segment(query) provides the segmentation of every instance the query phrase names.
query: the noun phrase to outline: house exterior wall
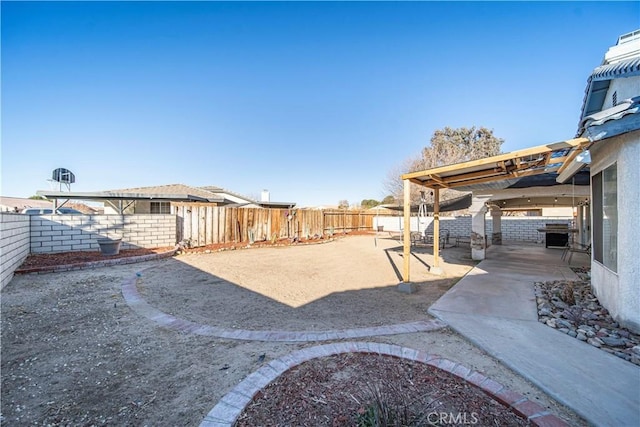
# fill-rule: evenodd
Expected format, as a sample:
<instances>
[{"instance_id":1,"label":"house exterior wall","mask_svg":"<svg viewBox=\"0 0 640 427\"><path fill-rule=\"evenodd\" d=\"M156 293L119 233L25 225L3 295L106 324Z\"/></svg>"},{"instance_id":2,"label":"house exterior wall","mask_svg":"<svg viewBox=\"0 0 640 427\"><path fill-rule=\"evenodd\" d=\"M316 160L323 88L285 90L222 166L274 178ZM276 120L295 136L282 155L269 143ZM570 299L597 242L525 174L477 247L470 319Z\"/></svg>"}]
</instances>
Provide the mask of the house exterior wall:
<instances>
[{"instance_id":1,"label":"house exterior wall","mask_svg":"<svg viewBox=\"0 0 640 427\"><path fill-rule=\"evenodd\" d=\"M611 80L609 88L602 109L603 110L613 107L613 93L616 92L617 104L624 100L640 95L640 75L631 77L615 79Z\"/></svg>"},{"instance_id":2,"label":"house exterior wall","mask_svg":"<svg viewBox=\"0 0 640 427\"><path fill-rule=\"evenodd\" d=\"M590 149L592 158L591 175L595 175L614 163L617 163L617 188L621 190L617 194L618 213L617 260L617 273L610 270L597 261L592 260L591 281L595 294L603 305L620 324L638 333L640 332L640 263L640 220L638 214L640 203L640 192L638 188L640 181L640 131L635 131L620 136L599 142Z\"/></svg>"},{"instance_id":3,"label":"house exterior wall","mask_svg":"<svg viewBox=\"0 0 640 427\"><path fill-rule=\"evenodd\" d=\"M55 215L31 216L30 249L32 253L47 253L77 251L87 251L100 250L96 239L103 238L123 238L121 249L167 247L176 245L176 219L175 215L150 214L148 215Z\"/></svg>"},{"instance_id":4,"label":"house exterior wall","mask_svg":"<svg viewBox=\"0 0 640 427\"><path fill-rule=\"evenodd\" d=\"M119 211L113 207L110 203L106 202L105 202L103 206L104 208L104 214L107 215L119 215ZM125 209L124 214L131 215L135 213L134 210L134 205L132 205ZM118 202L116 199L114 202L113 200L113 205L118 206Z\"/></svg>"},{"instance_id":5,"label":"house exterior wall","mask_svg":"<svg viewBox=\"0 0 640 427\"><path fill-rule=\"evenodd\" d=\"M0 284L0 289L10 282L13 276L15 270L19 267L29 254L30 248L30 219L28 215L8 213L0 213L0 263L1 267Z\"/></svg>"},{"instance_id":6,"label":"house exterior wall","mask_svg":"<svg viewBox=\"0 0 640 427\"><path fill-rule=\"evenodd\" d=\"M124 214L128 215L139 214L151 214L151 201L145 200L138 200L129 206L124 210ZM108 215L119 215L119 211L113 207L113 205L118 206L118 200L112 202L113 204L105 202L104 205L104 213ZM173 207L172 210L173 213Z\"/></svg>"},{"instance_id":7,"label":"house exterior wall","mask_svg":"<svg viewBox=\"0 0 640 427\"><path fill-rule=\"evenodd\" d=\"M135 202L133 206L134 206L133 213L138 214L150 214L151 212L151 202L149 201L144 200L140 200Z\"/></svg>"},{"instance_id":8,"label":"house exterior wall","mask_svg":"<svg viewBox=\"0 0 640 427\"><path fill-rule=\"evenodd\" d=\"M127 208L123 213L127 215L138 214L151 214L151 201L147 200L138 200ZM199 206L203 205L212 206L221 206L217 203L193 202L176 201L178 202L171 202L171 213L175 214L176 211L175 206L186 205L191 204ZM117 215L119 214L118 210L113 208L112 204L104 202L104 213L110 215ZM244 204L240 207L247 208L260 208L260 206L256 204ZM118 207L118 201L114 201L113 204ZM238 203L246 203L245 201L241 201Z\"/></svg>"}]
</instances>

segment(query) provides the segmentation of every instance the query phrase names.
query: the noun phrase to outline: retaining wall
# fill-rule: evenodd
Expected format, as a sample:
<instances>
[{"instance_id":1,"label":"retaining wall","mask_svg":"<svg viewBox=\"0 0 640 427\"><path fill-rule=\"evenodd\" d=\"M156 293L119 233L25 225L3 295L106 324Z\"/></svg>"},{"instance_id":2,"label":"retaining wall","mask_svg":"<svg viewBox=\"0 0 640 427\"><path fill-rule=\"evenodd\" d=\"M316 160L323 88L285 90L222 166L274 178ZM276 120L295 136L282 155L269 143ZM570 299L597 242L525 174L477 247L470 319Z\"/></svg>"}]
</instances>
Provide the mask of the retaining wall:
<instances>
[{"instance_id":1,"label":"retaining wall","mask_svg":"<svg viewBox=\"0 0 640 427\"><path fill-rule=\"evenodd\" d=\"M54 215L32 216L30 237L31 241L30 249L32 253L48 253L74 251L85 251L100 250L96 239L107 238L122 238L121 249L168 247L176 245L176 215L150 215Z\"/></svg>"},{"instance_id":2,"label":"retaining wall","mask_svg":"<svg viewBox=\"0 0 640 427\"><path fill-rule=\"evenodd\" d=\"M30 250L30 217L27 215L11 213L0 213L0 263L1 267L0 282L0 290L12 279L15 270L19 267L29 254Z\"/></svg>"}]
</instances>

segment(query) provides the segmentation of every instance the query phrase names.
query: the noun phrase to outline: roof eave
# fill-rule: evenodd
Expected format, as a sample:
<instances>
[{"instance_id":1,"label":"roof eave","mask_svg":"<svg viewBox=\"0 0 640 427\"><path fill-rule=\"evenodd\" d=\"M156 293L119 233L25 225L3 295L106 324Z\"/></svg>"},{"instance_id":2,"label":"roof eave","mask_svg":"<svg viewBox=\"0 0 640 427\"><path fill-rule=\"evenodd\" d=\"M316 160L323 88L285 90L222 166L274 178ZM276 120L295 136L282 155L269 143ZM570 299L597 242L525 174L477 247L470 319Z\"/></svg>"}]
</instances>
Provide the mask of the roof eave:
<instances>
[{"instance_id":1,"label":"roof eave","mask_svg":"<svg viewBox=\"0 0 640 427\"><path fill-rule=\"evenodd\" d=\"M218 203L223 202L223 199L215 198L207 198L186 194L154 194L134 193L112 192L71 192L51 191L39 190L36 194L51 199L75 199L98 200L144 200L167 201L180 201L205 202Z\"/></svg>"}]
</instances>

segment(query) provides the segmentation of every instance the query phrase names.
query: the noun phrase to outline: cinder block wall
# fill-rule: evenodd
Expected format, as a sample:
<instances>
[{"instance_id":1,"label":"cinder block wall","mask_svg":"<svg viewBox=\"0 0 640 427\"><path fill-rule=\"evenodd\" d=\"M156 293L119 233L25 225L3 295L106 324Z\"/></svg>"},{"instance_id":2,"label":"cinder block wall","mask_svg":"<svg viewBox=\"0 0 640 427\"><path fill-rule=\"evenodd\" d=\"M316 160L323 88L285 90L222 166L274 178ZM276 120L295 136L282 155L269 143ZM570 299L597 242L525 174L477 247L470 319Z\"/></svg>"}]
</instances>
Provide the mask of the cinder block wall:
<instances>
[{"instance_id":1,"label":"cinder block wall","mask_svg":"<svg viewBox=\"0 0 640 427\"><path fill-rule=\"evenodd\" d=\"M121 249L167 247L176 245L176 215L148 215L47 215L31 217L31 244L30 248L32 253L48 253L74 251L87 251L100 250L96 239L107 238L122 238Z\"/></svg>"},{"instance_id":2,"label":"cinder block wall","mask_svg":"<svg viewBox=\"0 0 640 427\"><path fill-rule=\"evenodd\" d=\"M562 224L569 225L570 219L560 219L544 217L502 217L501 221L501 225L503 240L535 242L543 242L546 234L536 231L540 228L544 228L546 224ZM490 217L487 223L488 234L492 232L492 221Z\"/></svg>"},{"instance_id":3,"label":"cinder block wall","mask_svg":"<svg viewBox=\"0 0 640 427\"><path fill-rule=\"evenodd\" d=\"M440 230L448 230L450 236L467 236L471 234L470 231L472 226L471 223L471 216L464 216L462 217L441 217L440 226ZM431 225L431 230L433 227Z\"/></svg>"},{"instance_id":4,"label":"cinder block wall","mask_svg":"<svg viewBox=\"0 0 640 427\"><path fill-rule=\"evenodd\" d=\"M0 213L0 257L1 273L0 290L11 281L15 270L19 267L29 254L30 248L30 218L28 215L9 213Z\"/></svg>"},{"instance_id":5,"label":"cinder block wall","mask_svg":"<svg viewBox=\"0 0 640 427\"><path fill-rule=\"evenodd\" d=\"M566 218L538 217L507 217L503 216L501 219L501 225L502 237L504 241L543 242L546 235L537 231L540 228L544 228L546 224L569 224L570 220ZM440 224L440 229L448 229L450 236L470 236L471 232L471 216L461 216L459 217L441 217ZM384 226L384 231L400 231L401 218L397 217L381 217L374 220L374 230L378 224ZM493 230L493 218L488 214L485 220L485 224L487 236L491 237ZM411 230L418 231L418 221L416 217L412 217ZM428 221L427 231L432 232L433 228L432 217L428 217ZM419 231L423 231L422 225Z\"/></svg>"}]
</instances>

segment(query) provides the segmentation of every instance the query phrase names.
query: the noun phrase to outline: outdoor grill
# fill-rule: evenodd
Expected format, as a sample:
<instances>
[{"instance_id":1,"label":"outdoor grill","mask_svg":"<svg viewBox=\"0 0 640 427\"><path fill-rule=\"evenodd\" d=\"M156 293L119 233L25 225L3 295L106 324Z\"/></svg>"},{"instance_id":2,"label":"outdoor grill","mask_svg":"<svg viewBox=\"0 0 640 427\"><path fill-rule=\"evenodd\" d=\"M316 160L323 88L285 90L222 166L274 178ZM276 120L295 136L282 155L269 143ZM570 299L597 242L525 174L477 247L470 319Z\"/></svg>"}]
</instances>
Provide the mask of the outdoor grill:
<instances>
[{"instance_id":1,"label":"outdoor grill","mask_svg":"<svg viewBox=\"0 0 640 427\"><path fill-rule=\"evenodd\" d=\"M569 239L569 234L570 230L567 224L559 224L556 223L552 224L545 224L545 228L537 230L540 232L545 232L545 247L566 247Z\"/></svg>"}]
</instances>

